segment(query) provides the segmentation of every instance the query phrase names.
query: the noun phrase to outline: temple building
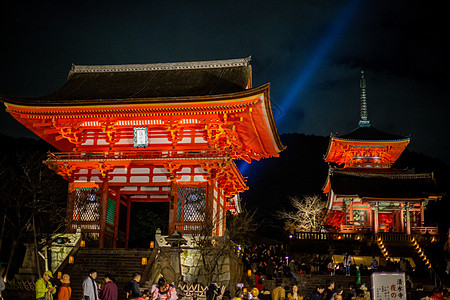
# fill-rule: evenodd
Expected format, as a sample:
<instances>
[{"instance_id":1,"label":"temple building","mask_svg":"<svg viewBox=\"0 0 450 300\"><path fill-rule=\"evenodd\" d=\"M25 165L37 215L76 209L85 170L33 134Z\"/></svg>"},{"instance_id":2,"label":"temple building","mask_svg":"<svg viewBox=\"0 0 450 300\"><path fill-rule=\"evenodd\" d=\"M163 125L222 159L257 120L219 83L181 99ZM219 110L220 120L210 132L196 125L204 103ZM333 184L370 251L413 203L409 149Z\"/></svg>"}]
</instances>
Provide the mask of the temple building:
<instances>
[{"instance_id":1,"label":"temple building","mask_svg":"<svg viewBox=\"0 0 450 300\"><path fill-rule=\"evenodd\" d=\"M409 234L422 233L437 234L437 227L427 227L424 214L425 207L430 200L439 200L442 195L436 191L436 183L433 173L424 173L418 174L409 169L397 169L391 167L410 142L410 138L384 132L373 127L368 119L365 76L363 71L360 82L361 93L360 98L360 120L357 128L348 133L331 135L327 152L324 159L330 164L328 175L323 191L328 195L327 207L328 211L326 223L343 233L352 233L365 231L380 232L393 232Z\"/></svg>"},{"instance_id":2,"label":"temple building","mask_svg":"<svg viewBox=\"0 0 450 300\"><path fill-rule=\"evenodd\" d=\"M238 195L247 189L246 181L235 164L235 160L251 161L276 156L284 149L277 131L270 104L270 84L252 87L252 70L249 58L228 60L130 65L72 66L66 82L61 88L47 96L22 98L16 97L0 97L11 115L30 130L60 151L49 154L45 163L69 182L68 208L67 212L68 228L73 231L80 227L84 234L98 240L99 247L128 247L131 207L135 202L167 202L169 207L169 234L175 230L185 234L198 233L208 223L212 224L210 235L222 236L225 230L227 209L235 214L239 210Z\"/></svg>"}]
</instances>

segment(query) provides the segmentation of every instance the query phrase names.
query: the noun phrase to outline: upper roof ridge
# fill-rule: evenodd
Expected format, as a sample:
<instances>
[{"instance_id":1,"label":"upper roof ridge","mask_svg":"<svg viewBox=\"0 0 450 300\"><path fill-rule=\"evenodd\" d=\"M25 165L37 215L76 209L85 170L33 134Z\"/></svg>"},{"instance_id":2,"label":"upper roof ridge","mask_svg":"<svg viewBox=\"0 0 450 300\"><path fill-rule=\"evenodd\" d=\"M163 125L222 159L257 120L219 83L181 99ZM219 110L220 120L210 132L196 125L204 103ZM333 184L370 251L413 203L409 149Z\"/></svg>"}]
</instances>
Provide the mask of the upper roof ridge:
<instances>
[{"instance_id":1,"label":"upper roof ridge","mask_svg":"<svg viewBox=\"0 0 450 300\"><path fill-rule=\"evenodd\" d=\"M205 61L183 62L162 63L142 64L107 65L77 65L73 64L69 74L69 76L74 73L85 73L108 72L121 72L144 71L172 70L195 69L203 69L218 68L231 67L248 66L251 59L251 56L245 58L222 60Z\"/></svg>"}]
</instances>

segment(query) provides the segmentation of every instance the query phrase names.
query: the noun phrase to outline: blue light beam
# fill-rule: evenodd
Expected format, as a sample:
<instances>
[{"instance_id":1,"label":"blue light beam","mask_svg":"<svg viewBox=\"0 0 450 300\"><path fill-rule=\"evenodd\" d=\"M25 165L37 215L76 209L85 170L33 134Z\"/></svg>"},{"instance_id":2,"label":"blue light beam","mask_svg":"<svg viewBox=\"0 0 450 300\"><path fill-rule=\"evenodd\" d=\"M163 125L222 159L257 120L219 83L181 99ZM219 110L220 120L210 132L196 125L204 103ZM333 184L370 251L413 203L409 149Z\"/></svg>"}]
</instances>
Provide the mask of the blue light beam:
<instances>
[{"instance_id":1,"label":"blue light beam","mask_svg":"<svg viewBox=\"0 0 450 300\"><path fill-rule=\"evenodd\" d=\"M301 68L300 72L296 76L287 93L282 100L280 107L283 111L289 111L290 107L300 98L305 88L309 83L311 79L330 52L345 30L351 19L356 12L361 0L350 0L338 13L325 35L320 41L311 57L307 60L307 64ZM249 164L244 161L241 161L237 163L241 174L245 175L248 168ZM285 114L277 114L275 120L279 127L282 122Z\"/></svg>"},{"instance_id":2,"label":"blue light beam","mask_svg":"<svg viewBox=\"0 0 450 300\"><path fill-rule=\"evenodd\" d=\"M359 0L350 0L340 11L335 18L325 35L320 41L311 57L307 61L306 65L302 66L300 71L295 77L293 82L281 102L281 108L285 111L289 111L289 109L301 96L312 77L316 72L322 63L329 54L333 47L339 39L355 13L361 1ZM282 123L284 114L278 114L276 121L278 125Z\"/></svg>"}]
</instances>

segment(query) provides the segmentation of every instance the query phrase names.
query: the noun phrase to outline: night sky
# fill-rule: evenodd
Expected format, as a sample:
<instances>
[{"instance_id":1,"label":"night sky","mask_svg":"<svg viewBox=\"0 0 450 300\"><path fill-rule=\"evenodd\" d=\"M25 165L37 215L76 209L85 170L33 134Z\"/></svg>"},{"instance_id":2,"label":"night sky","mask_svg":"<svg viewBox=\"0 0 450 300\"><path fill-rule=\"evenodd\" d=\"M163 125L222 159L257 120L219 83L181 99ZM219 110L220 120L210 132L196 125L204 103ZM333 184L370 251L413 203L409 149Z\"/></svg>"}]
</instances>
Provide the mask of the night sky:
<instances>
[{"instance_id":1,"label":"night sky","mask_svg":"<svg viewBox=\"0 0 450 300\"><path fill-rule=\"evenodd\" d=\"M226 59L252 56L254 87L270 82L272 104L279 132L329 136L330 132L345 133L355 128L359 120L359 81L361 69L365 71L367 83L368 117L374 127L394 134L411 136L410 150L438 158L450 165L450 124L448 60L448 16L444 7L421 1L301 1L218 1L87 1L83 0L19 1L2 4L1 32L0 94L14 96L40 96L53 92L64 84L71 65L132 64ZM33 135L2 109L0 115L0 133L16 137Z\"/></svg>"}]
</instances>

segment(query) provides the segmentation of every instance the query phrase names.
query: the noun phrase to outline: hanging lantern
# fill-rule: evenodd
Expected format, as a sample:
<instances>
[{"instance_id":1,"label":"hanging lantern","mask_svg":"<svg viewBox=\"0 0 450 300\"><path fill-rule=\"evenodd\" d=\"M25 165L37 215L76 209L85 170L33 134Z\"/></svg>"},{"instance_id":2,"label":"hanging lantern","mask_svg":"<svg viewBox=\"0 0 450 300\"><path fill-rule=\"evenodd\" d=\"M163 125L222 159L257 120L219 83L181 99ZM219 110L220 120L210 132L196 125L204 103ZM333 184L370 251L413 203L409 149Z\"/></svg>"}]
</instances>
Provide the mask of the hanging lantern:
<instances>
[{"instance_id":1,"label":"hanging lantern","mask_svg":"<svg viewBox=\"0 0 450 300\"><path fill-rule=\"evenodd\" d=\"M74 257L73 256L69 256L69 260L68 263L70 264L74 264Z\"/></svg>"},{"instance_id":2,"label":"hanging lantern","mask_svg":"<svg viewBox=\"0 0 450 300\"><path fill-rule=\"evenodd\" d=\"M147 265L147 258L145 257L143 257L141 261L142 266L143 265Z\"/></svg>"},{"instance_id":3,"label":"hanging lantern","mask_svg":"<svg viewBox=\"0 0 450 300\"><path fill-rule=\"evenodd\" d=\"M249 269L247 272L248 277L250 277L252 273L253 272Z\"/></svg>"},{"instance_id":4,"label":"hanging lantern","mask_svg":"<svg viewBox=\"0 0 450 300\"><path fill-rule=\"evenodd\" d=\"M80 247L83 247L81 248L85 247L85 242L86 241L82 240L80 242Z\"/></svg>"},{"instance_id":5,"label":"hanging lantern","mask_svg":"<svg viewBox=\"0 0 450 300\"><path fill-rule=\"evenodd\" d=\"M154 245L154 241L151 241L150 244L150 249L154 249L155 243Z\"/></svg>"}]
</instances>

